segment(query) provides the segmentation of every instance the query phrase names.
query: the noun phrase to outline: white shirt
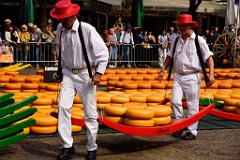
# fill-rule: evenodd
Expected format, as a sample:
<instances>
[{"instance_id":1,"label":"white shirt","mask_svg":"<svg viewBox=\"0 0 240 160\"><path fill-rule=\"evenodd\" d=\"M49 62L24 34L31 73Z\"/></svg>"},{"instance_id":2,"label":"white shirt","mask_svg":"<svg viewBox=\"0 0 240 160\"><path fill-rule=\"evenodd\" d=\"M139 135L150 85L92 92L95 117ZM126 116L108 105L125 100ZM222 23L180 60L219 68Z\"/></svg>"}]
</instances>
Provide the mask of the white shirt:
<instances>
[{"instance_id":1,"label":"white shirt","mask_svg":"<svg viewBox=\"0 0 240 160\"><path fill-rule=\"evenodd\" d=\"M84 55L82 51L82 47L78 31L79 26L79 22L76 18L76 20L73 25L72 29L68 30L68 29L63 28L62 24L60 23L57 28L57 34L56 38L57 48L57 55L59 55L59 46L60 34L62 30L61 41L61 50L62 68L70 68L68 69L77 68L86 68L87 66L85 60ZM106 67L108 63L108 56L109 56L107 47L106 46L102 39L94 27L87 23L83 22L81 22L83 37L85 44L89 61L91 67L95 67L97 72L104 74Z\"/></svg>"},{"instance_id":2,"label":"white shirt","mask_svg":"<svg viewBox=\"0 0 240 160\"><path fill-rule=\"evenodd\" d=\"M195 35L194 31L191 36L186 39L185 45L181 35L178 39L178 41L176 45L176 49L174 54L174 58L173 67L176 73L184 73L189 72L200 71L202 70L199 58L198 59L197 50L195 44L196 33ZM200 50L201 50L204 63L206 63L207 59L213 54L209 49L208 45L207 45L205 40L200 36L198 36L199 46L200 44ZM171 47L168 53L166 54L171 57L172 57L173 48L175 43L176 38L171 46Z\"/></svg>"},{"instance_id":3,"label":"white shirt","mask_svg":"<svg viewBox=\"0 0 240 160\"><path fill-rule=\"evenodd\" d=\"M128 44L132 44L133 46L134 43L133 36L132 32L123 31L121 34L120 41L120 43Z\"/></svg>"}]
</instances>

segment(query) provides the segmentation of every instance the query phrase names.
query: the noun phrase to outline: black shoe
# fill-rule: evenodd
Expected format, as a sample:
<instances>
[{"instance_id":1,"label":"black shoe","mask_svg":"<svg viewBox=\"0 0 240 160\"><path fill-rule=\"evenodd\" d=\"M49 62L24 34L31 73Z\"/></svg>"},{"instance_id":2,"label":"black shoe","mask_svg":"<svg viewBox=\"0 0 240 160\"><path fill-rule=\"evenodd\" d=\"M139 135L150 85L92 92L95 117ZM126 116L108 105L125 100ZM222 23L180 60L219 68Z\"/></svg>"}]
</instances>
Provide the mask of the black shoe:
<instances>
[{"instance_id":1,"label":"black shoe","mask_svg":"<svg viewBox=\"0 0 240 160\"><path fill-rule=\"evenodd\" d=\"M58 156L57 157L58 160L67 160L71 159L74 154L75 154L75 150L73 146L70 148L62 148Z\"/></svg>"},{"instance_id":2,"label":"black shoe","mask_svg":"<svg viewBox=\"0 0 240 160\"><path fill-rule=\"evenodd\" d=\"M95 151L87 151L86 159L89 160L96 160L97 152L97 150L93 150Z\"/></svg>"},{"instance_id":3,"label":"black shoe","mask_svg":"<svg viewBox=\"0 0 240 160\"><path fill-rule=\"evenodd\" d=\"M183 139L186 140L195 140L196 138L196 136L189 132L188 131L184 137L183 135Z\"/></svg>"},{"instance_id":4,"label":"black shoe","mask_svg":"<svg viewBox=\"0 0 240 160\"><path fill-rule=\"evenodd\" d=\"M172 134L172 136L176 137L180 137L181 136L183 132L187 130L187 128L184 128L184 129L177 131Z\"/></svg>"}]
</instances>

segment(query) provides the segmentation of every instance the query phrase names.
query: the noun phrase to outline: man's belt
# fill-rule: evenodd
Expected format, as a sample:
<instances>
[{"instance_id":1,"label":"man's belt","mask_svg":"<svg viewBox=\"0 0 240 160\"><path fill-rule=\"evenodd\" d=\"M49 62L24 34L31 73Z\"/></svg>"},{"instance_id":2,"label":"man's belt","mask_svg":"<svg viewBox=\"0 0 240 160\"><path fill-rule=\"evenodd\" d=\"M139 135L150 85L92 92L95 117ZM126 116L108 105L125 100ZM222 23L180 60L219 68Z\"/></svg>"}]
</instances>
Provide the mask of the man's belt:
<instances>
[{"instance_id":1,"label":"man's belt","mask_svg":"<svg viewBox=\"0 0 240 160\"><path fill-rule=\"evenodd\" d=\"M74 74L78 74L84 72L85 72L89 69L85 68L72 68L71 70Z\"/></svg>"},{"instance_id":2,"label":"man's belt","mask_svg":"<svg viewBox=\"0 0 240 160\"><path fill-rule=\"evenodd\" d=\"M178 74L182 76L193 74L200 73L202 71L193 71L191 72L190 70L189 72L179 73Z\"/></svg>"}]
</instances>

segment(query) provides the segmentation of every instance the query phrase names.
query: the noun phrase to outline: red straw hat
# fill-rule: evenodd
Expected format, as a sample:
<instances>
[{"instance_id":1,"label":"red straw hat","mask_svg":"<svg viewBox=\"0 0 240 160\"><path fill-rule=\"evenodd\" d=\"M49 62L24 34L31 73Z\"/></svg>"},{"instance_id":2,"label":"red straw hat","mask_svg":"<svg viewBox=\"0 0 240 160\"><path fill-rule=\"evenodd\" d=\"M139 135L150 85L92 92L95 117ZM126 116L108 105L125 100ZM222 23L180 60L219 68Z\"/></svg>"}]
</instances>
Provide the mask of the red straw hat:
<instances>
[{"instance_id":1,"label":"red straw hat","mask_svg":"<svg viewBox=\"0 0 240 160\"><path fill-rule=\"evenodd\" d=\"M56 3L54 8L50 11L50 15L54 18L59 19L66 18L77 14L80 9L80 6L76 4L72 4L70 0L61 0Z\"/></svg>"},{"instance_id":2,"label":"red straw hat","mask_svg":"<svg viewBox=\"0 0 240 160\"><path fill-rule=\"evenodd\" d=\"M172 22L180 25L183 24L192 24L196 27L198 27L198 23L196 21L192 21L192 16L188 14L183 14L179 15L179 16L177 21L174 21Z\"/></svg>"}]
</instances>

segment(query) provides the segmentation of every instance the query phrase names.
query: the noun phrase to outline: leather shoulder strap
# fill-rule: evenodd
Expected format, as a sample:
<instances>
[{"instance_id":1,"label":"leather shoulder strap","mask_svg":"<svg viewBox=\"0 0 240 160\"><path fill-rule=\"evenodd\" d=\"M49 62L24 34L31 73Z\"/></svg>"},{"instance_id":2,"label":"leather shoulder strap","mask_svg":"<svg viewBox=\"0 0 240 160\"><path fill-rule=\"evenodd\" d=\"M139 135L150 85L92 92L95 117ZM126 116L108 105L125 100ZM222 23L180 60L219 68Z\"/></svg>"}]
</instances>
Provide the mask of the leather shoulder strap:
<instances>
[{"instance_id":1,"label":"leather shoulder strap","mask_svg":"<svg viewBox=\"0 0 240 160\"><path fill-rule=\"evenodd\" d=\"M171 62L168 74L167 80L169 81L171 76L172 69L173 65L173 61L175 60L173 60L176 48L177 43L179 38L179 36L177 36L174 44L173 51L172 55Z\"/></svg>"},{"instance_id":2,"label":"leather shoulder strap","mask_svg":"<svg viewBox=\"0 0 240 160\"><path fill-rule=\"evenodd\" d=\"M88 57L86 48L83 36L82 30L81 21L79 21L79 26L78 30L80 39L82 45L82 49L86 63L88 69L89 77L92 78L93 77L90 64Z\"/></svg>"},{"instance_id":3,"label":"leather shoulder strap","mask_svg":"<svg viewBox=\"0 0 240 160\"><path fill-rule=\"evenodd\" d=\"M195 43L197 51L197 55L198 55L200 62L203 73L206 86L208 86L208 79L206 70L202 55L202 54L199 43L198 39L198 35L196 33Z\"/></svg>"}]
</instances>

